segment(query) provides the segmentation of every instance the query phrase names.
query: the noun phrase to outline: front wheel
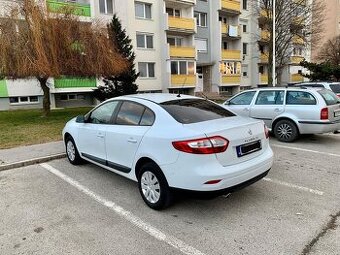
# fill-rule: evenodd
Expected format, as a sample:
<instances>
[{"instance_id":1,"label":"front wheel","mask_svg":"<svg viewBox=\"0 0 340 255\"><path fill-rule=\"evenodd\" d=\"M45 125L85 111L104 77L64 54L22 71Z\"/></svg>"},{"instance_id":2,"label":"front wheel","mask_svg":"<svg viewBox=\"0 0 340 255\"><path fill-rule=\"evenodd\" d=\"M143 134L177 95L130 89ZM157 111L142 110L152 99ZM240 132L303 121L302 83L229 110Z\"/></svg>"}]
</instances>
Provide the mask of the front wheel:
<instances>
[{"instance_id":1,"label":"front wheel","mask_svg":"<svg viewBox=\"0 0 340 255\"><path fill-rule=\"evenodd\" d=\"M172 200L172 194L165 177L158 166L154 163L147 163L141 167L139 174L138 180L139 190L142 197L145 203L151 208L156 210L160 210L166 208L171 204Z\"/></svg>"},{"instance_id":2,"label":"front wheel","mask_svg":"<svg viewBox=\"0 0 340 255\"><path fill-rule=\"evenodd\" d=\"M69 136L65 140L66 150L66 154L68 159L70 163L74 165L78 165L82 163L83 163L83 160L80 156L74 141L73 138Z\"/></svg>"},{"instance_id":3,"label":"front wheel","mask_svg":"<svg viewBox=\"0 0 340 255\"><path fill-rule=\"evenodd\" d=\"M297 139L297 138L299 134L298 129L295 124L292 121L288 120L281 120L277 122L274 128L274 134L276 138L280 141L285 142L292 142Z\"/></svg>"}]
</instances>

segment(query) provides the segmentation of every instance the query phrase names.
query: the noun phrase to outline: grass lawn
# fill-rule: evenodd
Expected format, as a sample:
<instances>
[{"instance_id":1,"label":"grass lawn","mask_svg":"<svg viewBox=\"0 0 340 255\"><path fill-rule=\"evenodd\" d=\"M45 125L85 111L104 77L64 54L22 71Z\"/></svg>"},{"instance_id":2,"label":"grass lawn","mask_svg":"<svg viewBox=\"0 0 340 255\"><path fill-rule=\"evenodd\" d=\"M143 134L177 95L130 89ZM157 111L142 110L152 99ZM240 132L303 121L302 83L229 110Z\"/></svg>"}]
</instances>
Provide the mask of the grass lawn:
<instances>
[{"instance_id":1,"label":"grass lawn","mask_svg":"<svg viewBox=\"0 0 340 255\"><path fill-rule=\"evenodd\" d=\"M18 146L36 144L61 140L61 132L66 122L76 116L87 112L92 108L70 108L66 109L52 110L50 116L46 117L42 117L42 110L26 110L4 111L0 111L0 149L10 148Z\"/></svg>"}]
</instances>

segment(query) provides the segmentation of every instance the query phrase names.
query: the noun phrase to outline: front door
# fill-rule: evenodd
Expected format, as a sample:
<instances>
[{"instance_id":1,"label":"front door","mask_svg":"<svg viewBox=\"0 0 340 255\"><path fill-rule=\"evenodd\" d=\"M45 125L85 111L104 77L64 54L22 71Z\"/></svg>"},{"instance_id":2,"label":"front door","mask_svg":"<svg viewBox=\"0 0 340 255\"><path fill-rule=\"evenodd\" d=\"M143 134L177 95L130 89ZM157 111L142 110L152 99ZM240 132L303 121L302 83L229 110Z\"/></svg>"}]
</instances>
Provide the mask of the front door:
<instances>
[{"instance_id":1,"label":"front door","mask_svg":"<svg viewBox=\"0 0 340 255\"><path fill-rule=\"evenodd\" d=\"M111 101L99 106L91 112L88 118L86 123L81 124L79 128L78 139L78 144L77 144L79 151L83 157L104 165L106 164L106 151L105 146L106 132L107 128L111 123L113 114L118 104L118 101Z\"/></svg>"},{"instance_id":2,"label":"front door","mask_svg":"<svg viewBox=\"0 0 340 255\"><path fill-rule=\"evenodd\" d=\"M228 101L227 102L227 108L230 109L239 115L248 117L250 113L250 108L254 97L256 93L256 91L246 91L232 98Z\"/></svg>"}]
</instances>

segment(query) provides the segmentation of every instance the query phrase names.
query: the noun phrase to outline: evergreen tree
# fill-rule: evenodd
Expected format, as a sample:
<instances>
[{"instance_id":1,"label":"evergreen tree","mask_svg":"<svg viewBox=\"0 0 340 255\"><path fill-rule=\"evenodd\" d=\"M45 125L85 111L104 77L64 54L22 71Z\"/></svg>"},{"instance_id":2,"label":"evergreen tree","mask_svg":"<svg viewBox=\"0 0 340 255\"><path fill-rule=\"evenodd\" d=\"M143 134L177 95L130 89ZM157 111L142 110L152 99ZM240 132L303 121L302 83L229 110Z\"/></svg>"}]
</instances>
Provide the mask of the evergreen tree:
<instances>
[{"instance_id":1,"label":"evergreen tree","mask_svg":"<svg viewBox=\"0 0 340 255\"><path fill-rule=\"evenodd\" d=\"M108 24L108 33L111 40L115 45L119 53L126 59L128 63L128 67L126 71L116 76L112 76L104 77L104 85L100 86L94 90L94 97L101 101L114 97L130 94L134 94L138 91L138 87L135 82L139 75L136 71L134 62L135 58L135 54L133 51L133 47L131 43L131 40L128 36L125 29L123 29L120 20L115 13L110 24Z\"/></svg>"}]
</instances>

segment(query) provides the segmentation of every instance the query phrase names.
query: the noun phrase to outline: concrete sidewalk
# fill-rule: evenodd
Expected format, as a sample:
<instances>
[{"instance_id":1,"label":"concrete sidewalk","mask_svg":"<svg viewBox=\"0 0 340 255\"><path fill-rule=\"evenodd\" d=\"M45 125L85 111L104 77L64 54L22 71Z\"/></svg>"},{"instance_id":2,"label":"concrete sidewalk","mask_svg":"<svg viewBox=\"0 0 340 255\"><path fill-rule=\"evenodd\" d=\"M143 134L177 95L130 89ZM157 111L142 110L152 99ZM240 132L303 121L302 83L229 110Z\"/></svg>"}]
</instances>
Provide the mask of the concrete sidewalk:
<instances>
[{"instance_id":1,"label":"concrete sidewalk","mask_svg":"<svg viewBox=\"0 0 340 255\"><path fill-rule=\"evenodd\" d=\"M9 149L0 150L0 171L7 170L13 168L25 166L29 165L48 161L54 159L65 157L65 149L64 145L62 141L52 142L48 143L17 147Z\"/></svg>"}]
</instances>

